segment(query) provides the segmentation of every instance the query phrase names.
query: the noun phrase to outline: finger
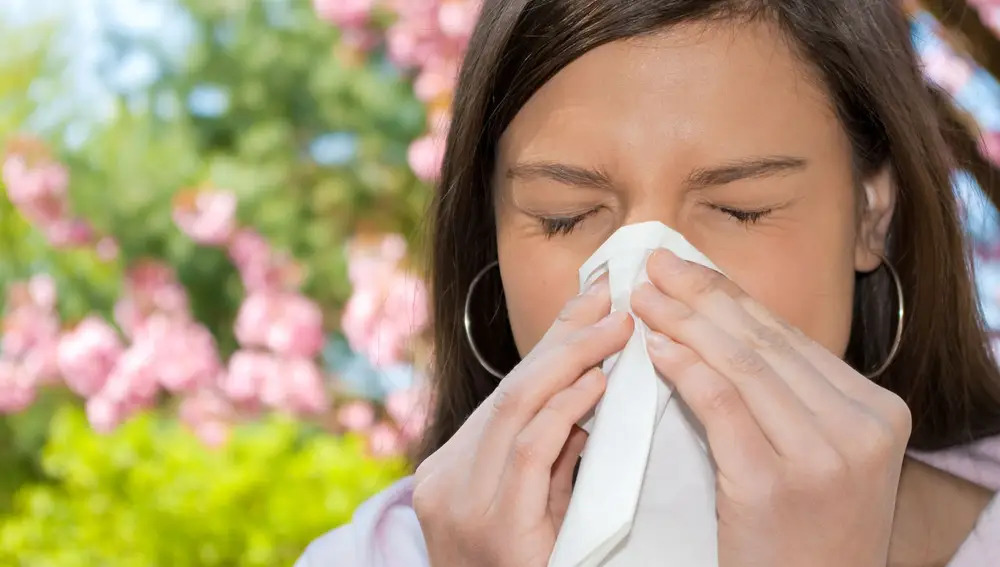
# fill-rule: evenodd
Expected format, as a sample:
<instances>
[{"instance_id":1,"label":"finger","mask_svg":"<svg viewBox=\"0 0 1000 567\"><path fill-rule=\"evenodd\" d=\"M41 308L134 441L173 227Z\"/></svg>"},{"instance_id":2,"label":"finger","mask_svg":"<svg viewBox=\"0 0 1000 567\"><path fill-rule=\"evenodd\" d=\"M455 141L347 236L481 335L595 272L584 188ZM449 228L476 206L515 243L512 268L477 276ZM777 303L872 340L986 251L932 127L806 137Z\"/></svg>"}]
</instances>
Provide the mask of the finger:
<instances>
[{"instance_id":1,"label":"finger","mask_svg":"<svg viewBox=\"0 0 1000 567\"><path fill-rule=\"evenodd\" d=\"M607 275L603 275L588 288L578 295L569 300L541 340L525 358L519 366L531 364L533 358L537 358L541 352L545 352L547 346L564 341L573 334L599 323L609 315L611 307L610 289ZM479 430L490 417L494 402L493 398L503 396L503 387L513 387L518 375L515 368L502 382L489 398L476 409L466 422L470 429ZM578 373L573 379L579 377Z\"/></svg>"},{"instance_id":2,"label":"finger","mask_svg":"<svg viewBox=\"0 0 1000 567\"><path fill-rule=\"evenodd\" d=\"M819 344L805 336L801 331L782 321L755 302L747 298L747 310L760 320L773 321L772 324L781 329L795 349L827 378L832 386L847 400L848 410L826 416L826 428L829 432L828 437L836 439L843 452L847 452L858 443L858 429L881 429L886 426L896 435L907 438L912 429L912 416L906 403L896 394L860 374L841 359ZM869 434L861 434L863 438L872 436Z\"/></svg>"},{"instance_id":3,"label":"finger","mask_svg":"<svg viewBox=\"0 0 1000 567\"><path fill-rule=\"evenodd\" d=\"M832 385L849 398L861 402L883 389L866 377L858 373L839 357L807 336L799 330L771 313L763 306L749 297L739 298L747 312L763 323L779 330L793 347L828 379Z\"/></svg>"},{"instance_id":4,"label":"finger","mask_svg":"<svg viewBox=\"0 0 1000 567\"><path fill-rule=\"evenodd\" d=\"M571 433L580 419L595 406L604 392L606 381L603 372L595 368L584 374L576 383L553 396L516 437L510 447L492 509L506 519L534 520L545 517L549 503L552 480L555 464L564 451ZM565 490L564 484L560 489Z\"/></svg>"},{"instance_id":5,"label":"finger","mask_svg":"<svg viewBox=\"0 0 1000 567\"><path fill-rule=\"evenodd\" d=\"M548 506L557 530L561 524L566 513L573 488L574 474L589 434L578 426L574 425L563 449L553 466Z\"/></svg>"},{"instance_id":6,"label":"finger","mask_svg":"<svg viewBox=\"0 0 1000 567\"><path fill-rule=\"evenodd\" d=\"M800 337L790 336L774 317L762 318L757 316L763 309L733 282L718 272L680 259L668 251L660 251L651 257L648 270L650 281L664 294L679 300L700 313L717 326L754 349L815 415L847 411L851 401L819 370L810 361L804 353L795 348L794 344L803 342ZM752 304L761 308L751 311L746 308Z\"/></svg>"},{"instance_id":7,"label":"finger","mask_svg":"<svg viewBox=\"0 0 1000 567\"><path fill-rule=\"evenodd\" d=\"M608 275L604 274L596 280L587 288L567 302L550 328L539 343L558 341L576 331L596 323L609 314L612 302L610 294L609 280Z\"/></svg>"},{"instance_id":8,"label":"finger","mask_svg":"<svg viewBox=\"0 0 1000 567\"><path fill-rule=\"evenodd\" d=\"M701 314L680 301L665 295L649 284L643 284L632 296L633 311L652 329L687 347L703 359L705 363L733 384L767 437L778 452L785 456L797 455L824 440L818 429L815 417L790 388L758 353L748 345L736 339L715 325Z\"/></svg>"},{"instance_id":9,"label":"finger","mask_svg":"<svg viewBox=\"0 0 1000 567\"><path fill-rule=\"evenodd\" d=\"M690 349L658 333L650 332L646 337L651 360L658 371L688 406L704 427L712 454L720 470L728 474L762 474L771 468L777 457L777 453L732 382L707 365L704 360Z\"/></svg>"},{"instance_id":10,"label":"finger","mask_svg":"<svg viewBox=\"0 0 1000 567\"><path fill-rule=\"evenodd\" d=\"M470 481L475 484L475 491L482 494L492 493L515 438L552 398L575 383L584 374L601 364L604 359L622 350L632 334L633 325L631 317L627 312L617 312L609 315L596 324L576 332L558 344L541 347L538 353L522 362L501 383L485 404L481 433L476 444L476 453L470 469Z\"/></svg>"}]
</instances>

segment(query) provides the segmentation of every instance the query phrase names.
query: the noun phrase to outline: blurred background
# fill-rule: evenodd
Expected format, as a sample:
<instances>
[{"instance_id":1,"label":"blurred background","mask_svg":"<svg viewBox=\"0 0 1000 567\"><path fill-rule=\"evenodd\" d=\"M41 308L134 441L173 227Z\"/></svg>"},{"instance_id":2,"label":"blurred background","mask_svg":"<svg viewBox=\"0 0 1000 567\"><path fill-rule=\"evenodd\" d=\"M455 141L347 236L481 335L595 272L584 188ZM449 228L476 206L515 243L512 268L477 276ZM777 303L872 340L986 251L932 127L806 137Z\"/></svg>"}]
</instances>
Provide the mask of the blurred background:
<instances>
[{"instance_id":1,"label":"blurred background","mask_svg":"<svg viewBox=\"0 0 1000 567\"><path fill-rule=\"evenodd\" d=\"M356 505L410 470L409 451L421 434L426 414L429 311L424 255L425 213L440 162L455 76L479 8L477 0L1 0L0 5L0 314L0 567L130 567L289 566L312 539L348 520ZM1000 165L1000 9L999 0L906 2L927 78L949 92L982 136L982 152ZM968 175L956 172L987 323L1000 330L1000 231L997 214Z\"/></svg>"}]
</instances>

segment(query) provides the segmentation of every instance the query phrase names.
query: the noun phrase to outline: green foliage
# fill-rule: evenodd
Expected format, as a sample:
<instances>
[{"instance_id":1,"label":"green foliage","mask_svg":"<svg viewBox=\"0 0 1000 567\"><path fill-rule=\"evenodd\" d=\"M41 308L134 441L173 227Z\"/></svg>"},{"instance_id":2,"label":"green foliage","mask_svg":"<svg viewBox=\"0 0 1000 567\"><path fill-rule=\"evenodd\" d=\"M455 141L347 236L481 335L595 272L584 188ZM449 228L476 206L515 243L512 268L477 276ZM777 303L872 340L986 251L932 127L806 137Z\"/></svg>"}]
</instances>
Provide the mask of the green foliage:
<instances>
[{"instance_id":1,"label":"green foliage","mask_svg":"<svg viewBox=\"0 0 1000 567\"><path fill-rule=\"evenodd\" d=\"M16 499L14 515L0 523L0 564L9 567L288 567L314 537L347 521L356 506L406 472L402 460L376 460L366 455L362 439L336 438L308 431L300 424L278 418L240 428L229 446L215 451L206 448L175 422L147 414L137 417L108 437L93 433L79 409L67 405L55 414L42 463L51 481L22 488Z\"/></svg>"},{"instance_id":2,"label":"green foliage","mask_svg":"<svg viewBox=\"0 0 1000 567\"><path fill-rule=\"evenodd\" d=\"M103 264L93 253L46 250L41 236L26 227L0 191L0 285L39 271L49 271L58 282L63 315L72 320L91 310L108 314L119 287L123 267L141 256L162 259L174 266L190 295L195 315L213 331L225 353L235 346L230 328L243 293L237 273L223 253L194 245L172 224L171 207L177 191L209 185L237 193L240 221L259 230L278 248L290 252L305 270L305 292L327 310L329 326L336 327L336 314L350 293L343 245L362 224L413 236L419 234L430 191L406 167L407 145L424 131L425 114L407 79L392 70L379 53L360 61L337 54L338 31L315 16L310 0L235 2L228 0L162 0L162 5L174 7L163 29L149 34L102 21L108 51L94 79L107 96L87 105L75 102L62 71L74 58L53 40L71 21L46 22L47 36L37 30L0 30L13 47L0 58L0 132L0 139L28 131L40 134L69 168L73 209L121 244L121 261ZM348 140L349 156L339 160L316 160L315 144L332 135ZM153 62L152 79L122 81L115 72L137 56Z\"/></svg>"}]
</instances>

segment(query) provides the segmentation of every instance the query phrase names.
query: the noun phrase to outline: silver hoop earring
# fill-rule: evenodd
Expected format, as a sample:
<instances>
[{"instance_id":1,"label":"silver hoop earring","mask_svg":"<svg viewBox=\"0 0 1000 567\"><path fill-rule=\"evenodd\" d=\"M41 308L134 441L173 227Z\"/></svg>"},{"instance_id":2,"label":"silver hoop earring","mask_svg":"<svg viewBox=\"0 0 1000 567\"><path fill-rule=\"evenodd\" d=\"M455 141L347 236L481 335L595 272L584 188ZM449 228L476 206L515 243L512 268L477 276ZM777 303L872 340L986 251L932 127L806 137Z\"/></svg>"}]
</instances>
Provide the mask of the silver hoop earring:
<instances>
[{"instance_id":1,"label":"silver hoop earring","mask_svg":"<svg viewBox=\"0 0 1000 567\"><path fill-rule=\"evenodd\" d=\"M477 347L473 336L470 312L473 294L476 287L488 272L499 265L497 261L493 261L480 271L474 278L470 284L467 294L464 307L464 327L467 340L473 354L481 366L496 378L502 379L506 376L487 362Z\"/></svg>"},{"instance_id":2,"label":"silver hoop earring","mask_svg":"<svg viewBox=\"0 0 1000 567\"><path fill-rule=\"evenodd\" d=\"M901 343L904 324L905 310L902 282L894 266L884 257L882 257L882 264L889 272L893 280L895 285L898 304L897 315L897 322L895 334L890 350L884 362L873 372L866 376L872 380L878 377L891 365L898 353Z\"/></svg>"}]
</instances>

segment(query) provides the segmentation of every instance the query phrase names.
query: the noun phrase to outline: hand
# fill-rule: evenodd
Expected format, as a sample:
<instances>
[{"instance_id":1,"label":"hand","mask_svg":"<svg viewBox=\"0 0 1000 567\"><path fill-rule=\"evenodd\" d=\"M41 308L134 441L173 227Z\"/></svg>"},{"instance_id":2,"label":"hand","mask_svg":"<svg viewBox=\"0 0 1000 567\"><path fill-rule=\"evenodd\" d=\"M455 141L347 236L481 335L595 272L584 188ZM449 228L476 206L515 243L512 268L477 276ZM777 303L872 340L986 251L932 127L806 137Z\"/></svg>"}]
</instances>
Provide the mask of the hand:
<instances>
[{"instance_id":1,"label":"hand","mask_svg":"<svg viewBox=\"0 0 1000 567\"><path fill-rule=\"evenodd\" d=\"M606 357L623 350L634 328L628 313L609 314L611 304L607 282L602 279L586 293L571 300L551 329L521 363L499 385L449 441L416 469L413 504L427 544L432 566L545 567L569 503L573 471L587 434L575 424L594 407L604 392L605 378L598 367Z\"/></svg>"},{"instance_id":2,"label":"hand","mask_svg":"<svg viewBox=\"0 0 1000 567\"><path fill-rule=\"evenodd\" d=\"M902 400L863 377L830 352L782 322L719 273L684 261L662 250L651 257L647 267L651 282L632 294L633 310L652 330L648 347L654 364L705 426L710 448L717 465L717 510L719 525L719 558L721 567L885 567L899 477L911 425L909 410Z\"/></svg>"}]
</instances>

